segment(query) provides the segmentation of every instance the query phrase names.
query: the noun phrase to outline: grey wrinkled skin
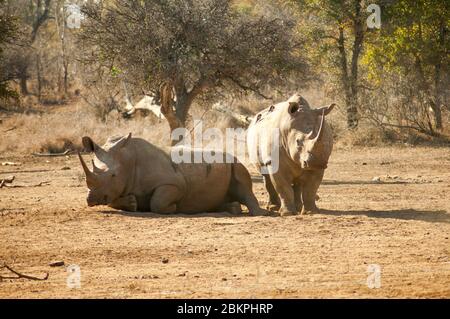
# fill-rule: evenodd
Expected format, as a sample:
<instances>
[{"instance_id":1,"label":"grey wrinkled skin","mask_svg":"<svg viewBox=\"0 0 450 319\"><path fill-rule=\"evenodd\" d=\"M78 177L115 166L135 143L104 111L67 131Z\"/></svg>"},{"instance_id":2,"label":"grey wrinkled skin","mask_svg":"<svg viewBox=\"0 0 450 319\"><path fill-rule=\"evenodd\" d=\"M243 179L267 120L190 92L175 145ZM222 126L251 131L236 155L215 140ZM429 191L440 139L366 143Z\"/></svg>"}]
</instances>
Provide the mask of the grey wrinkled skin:
<instances>
[{"instance_id":1,"label":"grey wrinkled skin","mask_svg":"<svg viewBox=\"0 0 450 319\"><path fill-rule=\"evenodd\" d=\"M193 164L183 163L177 164L173 163L169 155L161 149L140 138L132 138L130 133L129 137L110 138L104 146L100 147L89 137L83 137L82 142L86 150L94 153L93 166L93 172L89 169L79 153L79 158L86 176L87 185L89 190L87 200L88 206L107 205L113 208L126 211L150 211L156 213L166 214L179 212L190 213L227 210L233 212L240 212L240 204L247 206L251 215L263 215L267 212L260 208L258 202L253 193L251 178L246 168L240 163L203 163ZM189 150L191 154L202 151L196 150Z\"/></svg>"},{"instance_id":2,"label":"grey wrinkled skin","mask_svg":"<svg viewBox=\"0 0 450 319\"><path fill-rule=\"evenodd\" d=\"M316 204L317 191L321 183L333 146L333 138L331 129L324 117L333 109L334 103L329 106L316 109L311 108L306 100L296 93L286 101L271 106L258 113L253 119L249 126L247 138L247 146L249 153L258 154L258 158L253 163L257 168L266 167L270 172L263 175L266 188L269 194L269 206L275 209L279 209L280 215L292 215L300 212L304 214L318 211ZM279 128L279 169L271 168L274 164L269 153L261 152L261 146L267 150L272 150L273 134L275 128Z\"/></svg>"}]
</instances>

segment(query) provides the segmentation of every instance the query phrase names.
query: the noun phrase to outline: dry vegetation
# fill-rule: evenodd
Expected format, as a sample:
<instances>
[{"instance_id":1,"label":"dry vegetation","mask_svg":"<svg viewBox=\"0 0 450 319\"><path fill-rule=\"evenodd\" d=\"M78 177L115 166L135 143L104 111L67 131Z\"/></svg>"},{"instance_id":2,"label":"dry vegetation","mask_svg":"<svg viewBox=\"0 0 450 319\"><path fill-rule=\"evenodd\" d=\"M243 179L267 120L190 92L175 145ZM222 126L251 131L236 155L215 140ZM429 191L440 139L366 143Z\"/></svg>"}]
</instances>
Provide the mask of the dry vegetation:
<instances>
[{"instance_id":1,"label":"dry vegetation","mask_svg":"<svg viewBox=\"0 0 450 319\"><path fill-rule=\"evenodd\" d=\"M81 136L88 135L101 143L113 135L125 135L130 132L135 136L142 137L160 146L165 146L169 144L169 126L166 121L158 119L152 115L145 117L138 116L130 119L125 119L115 110L109 113L103 120L96 115L97 110L86 103L80 98L74 98L61 105L52 106L35 103L23 113L7 113L1 119L0 129L3 135L0 145L0 153L4 155L15 154L30 154L34 152L60 153L66 150L81 150ZM450 127L446 125L439 138L429 136L412 131L407 132L396 129L382 129L369 121L362 120L359 128L351 131L346 129L346 116L345 111L340 106L328 117L333 128L337 145L345 147L362 146L397 145L403 144L410 145L423 145L448 147L450 143ZM186 127L192 131L194 118L203 122L203 129L214 127L221 129L238 126L233 118L225 114L213 110L203 103L194 105ZM224 102L229 108L241 114L251 115L268 106L271 101L253 97L243 97L239 99L230 99ZM332 100L320 92L309 90L302 93L314 107L323 106ZM444 123L450 123L450 112L443 112ZM283 96L275 96L281 101Z\"/></svg>"}]
</instances>

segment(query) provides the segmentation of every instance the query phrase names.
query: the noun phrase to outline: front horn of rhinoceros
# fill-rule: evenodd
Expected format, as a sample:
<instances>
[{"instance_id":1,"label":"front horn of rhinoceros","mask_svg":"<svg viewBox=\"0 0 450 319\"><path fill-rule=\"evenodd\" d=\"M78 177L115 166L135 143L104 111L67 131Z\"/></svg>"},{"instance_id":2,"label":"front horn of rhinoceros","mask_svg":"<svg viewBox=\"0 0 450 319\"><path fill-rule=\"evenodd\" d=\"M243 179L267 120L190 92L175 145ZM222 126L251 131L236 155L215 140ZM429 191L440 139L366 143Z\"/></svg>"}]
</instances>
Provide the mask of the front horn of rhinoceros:
<instances>
[{"instance_id":1,"label":"front horn of rhinoceros","mask_svg":"<svg viewBox=\"0 0 450 319\"><path fill-rule=\"evenodd\" d=\"M81 152L78 152L78 156L82 166L84 173L85 173L87 185L89 189L96 188L94 187L98 186L98 182L97 177L94 172L91 172L87 166L83 158L80 153Z\"/></svg>"},{"instance_id":2,"label":"front horn of rhinoceros","mask_svg":"<svg viewBox=\"0 0 450 319\"><path fill-rule=\"evenodd\" d=\"M320 113L320 122L318 131L316 135L313 135L313 131L308 134L306 138L308 142L308 147L309 151L307 157L302 164L305 168L318 169L324 169L327 167L328 161L331 151L331 147L332 141L323 141L322 139L324 128L325 116L329 114L336 105L333 103L328 106L313 110L318 116Z\"/></svg>"}]
</instances>

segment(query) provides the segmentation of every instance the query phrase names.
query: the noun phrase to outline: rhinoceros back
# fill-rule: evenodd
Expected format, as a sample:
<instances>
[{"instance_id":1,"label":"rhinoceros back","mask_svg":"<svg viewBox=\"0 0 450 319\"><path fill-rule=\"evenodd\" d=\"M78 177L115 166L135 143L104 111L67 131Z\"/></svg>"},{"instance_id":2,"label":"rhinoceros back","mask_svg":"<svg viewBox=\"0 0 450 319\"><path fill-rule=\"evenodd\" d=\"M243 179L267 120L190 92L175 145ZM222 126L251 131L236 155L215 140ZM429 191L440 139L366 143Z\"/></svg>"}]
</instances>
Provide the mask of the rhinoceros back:
<instances>
[{"instance_id":1,"label":"rhinoceros back","mask_svg":"<svg viewBox=\"0 0 450 319\"><path fill-rule=\"evenodd\" d=\"M252 119L247 132L247 149L250 161L259 170L260 168L273 160L272 156L280 156L274 153L279 151L279 145L280 141L279 136L279 120L280 116L279 111L270 107L261 111Z\"/></svg>"},{"instance_id":2,"label":"rhinoceros back","mask_svg":"<svg viewBox=\"0 0 450 319\"><path fill-rule=\"evenodd\" d=\"M186 195L181 199L177 205L177 211L186 212L212 211L218 208L225 201L229 187L232 171L231 164L227 163L181 163L177 165L179 170L181 171L186 181Z\"/></svg>"}]
</instances>

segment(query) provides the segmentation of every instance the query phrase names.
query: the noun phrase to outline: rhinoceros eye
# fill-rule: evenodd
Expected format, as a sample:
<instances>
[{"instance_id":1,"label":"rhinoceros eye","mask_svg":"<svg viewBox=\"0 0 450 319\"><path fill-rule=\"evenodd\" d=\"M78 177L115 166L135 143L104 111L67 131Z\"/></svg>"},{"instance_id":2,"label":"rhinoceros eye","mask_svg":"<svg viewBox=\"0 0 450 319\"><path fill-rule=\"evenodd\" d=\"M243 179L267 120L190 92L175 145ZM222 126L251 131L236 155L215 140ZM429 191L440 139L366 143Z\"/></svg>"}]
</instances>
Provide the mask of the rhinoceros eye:
<instances>
[{"instance_id":1,"label":"rhinoceros eye","mask_svg":"<svg viewBox=\"0 0 450 319\"><path fill-rule=\"evenodd\" d=\"M110 176L114 178L115 177L117 176L113 173L113 174Z\"/></svg>"}]
</instances>

